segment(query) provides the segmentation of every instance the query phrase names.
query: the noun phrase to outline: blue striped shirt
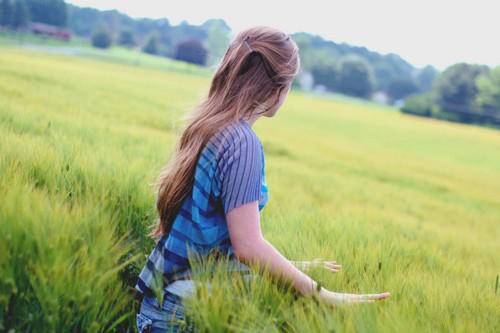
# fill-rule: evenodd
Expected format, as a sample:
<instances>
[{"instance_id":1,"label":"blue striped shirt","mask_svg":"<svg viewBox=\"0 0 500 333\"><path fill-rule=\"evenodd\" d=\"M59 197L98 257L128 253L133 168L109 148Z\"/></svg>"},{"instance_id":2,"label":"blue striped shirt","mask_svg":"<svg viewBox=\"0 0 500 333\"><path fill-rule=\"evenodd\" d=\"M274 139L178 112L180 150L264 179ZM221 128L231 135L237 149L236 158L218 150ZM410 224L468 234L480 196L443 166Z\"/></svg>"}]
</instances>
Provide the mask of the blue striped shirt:
<instances>
[{"instance_id":1,"label":"blue striped shirt","mask_svg":"<svg viewBox=\"0 0 500 333\"><path fill-rule=\"evenodd\" d=\"M179 211L174 220L170 233L161 237L149 256L144 267L140 273L135 289L148 296L153 296L153 290L161 291L175 280L191 279L190 264L188 258L188 249L204 255L215 249L231 258L235 270L249 271L248 267L236 259L230 240L225 215L232 209L253 201L259 201L259 210L263 209L269 198L264 171L264 152L261 142L247 121L242 119L238 122L227 125L213 135L203 149L198 159L195 171L193 189L183 202Z\"/></svg>"}]
</instances>

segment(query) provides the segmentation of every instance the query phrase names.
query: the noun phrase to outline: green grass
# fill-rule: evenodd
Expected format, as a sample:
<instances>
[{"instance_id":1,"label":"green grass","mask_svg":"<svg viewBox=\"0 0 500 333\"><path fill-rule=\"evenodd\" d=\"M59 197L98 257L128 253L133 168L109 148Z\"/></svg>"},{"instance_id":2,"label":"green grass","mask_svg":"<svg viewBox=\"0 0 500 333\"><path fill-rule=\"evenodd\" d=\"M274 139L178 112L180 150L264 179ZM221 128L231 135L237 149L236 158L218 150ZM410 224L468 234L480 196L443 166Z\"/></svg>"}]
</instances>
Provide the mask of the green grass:
<instances>
[{"instance_id":1,"label":"green grass","mask_svg":"<svg viewBox=\"0 0 500 333\"><path fill-rule=\"evenodd\" d=\"M343 264L338 274L316 269L309 273L331 290L366 293L390 291L393 295L383 302L333 309L297 298L264 276L244 289L237 278L230 280L222 274L213 279L214 295L201 294L186 305L199 327L209 330L321 332L325 331L398 332L499 332L500 294L495 294L495 280L500 271L500 131L409 116L387 107L292 92L274 119L262 118L253 125L264 145L270 200L261 217L264 236L289 259L328 258ZM147 226L155 220L153 182L171 154L182 116L196 105L208 88L210 77L55 54L46 54L6 45L0 49L0 276L0 331L11 329L34 332L103 331L134 329L137 304L133 298L133 285L154 243L145 236Z\"/></svg>"}]
</instances>

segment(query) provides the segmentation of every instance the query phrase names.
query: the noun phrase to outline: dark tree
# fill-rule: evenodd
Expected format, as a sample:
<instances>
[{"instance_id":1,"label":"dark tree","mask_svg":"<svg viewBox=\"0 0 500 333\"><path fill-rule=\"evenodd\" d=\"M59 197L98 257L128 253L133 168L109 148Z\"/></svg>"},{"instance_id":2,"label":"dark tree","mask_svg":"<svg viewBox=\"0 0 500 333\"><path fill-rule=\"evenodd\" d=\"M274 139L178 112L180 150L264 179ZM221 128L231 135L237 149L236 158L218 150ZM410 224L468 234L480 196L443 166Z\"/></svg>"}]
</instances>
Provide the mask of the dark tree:
<instances>
[{"instance_id":1,"label":"dark tree","mask_svg":"<svg viewBox=\"0 0 500 333\"><path fill-rule=\"evenodd\" d=\"M338 71L336 63L332 60L328 62L324 61L318 62L311 67L311 73L314 79L314 85L321 85L325 86L329 90L334 92L337 88Z\"/></svg>"},{"instance_id":2,"label":"dark tree","mask_svg":"<svg viewBox=\"0 0 500 333\"><path fill-rule=\"evenodd\" d=\"M476 112L474 103L477 93L476 78L480 75L489 71L488 67L484 65L473 65L465 63L459 63L449 67L436 79L435 90L439 106L445 111L455 113L460 121L469 122L476 118L473 112Z\"/></svg>"},{"instance_id":3,"label":"dark tree","mask_svg":"<svg viewBox=\"0 0 500 333\"><path fill-rule=\"evenodd\" d=\"M191 38L182 41L177 44L174 57L176 59L199 65L203 65L206 63L207 55L207 51L203 44L197 39Z\"/></svg>"},{"instance_id":4,"label":"dark tree","mask_svg":"<svg viewBox=\"0 0 500 333\"><path fill-rule=\"evenodd\" d=\"M475 104L484 111L489 113L493 113L497 115L499 122L500 120L500 66L498 66L487 72L489 73L482 74L476 79L476 84L478 91L475 101Z\"/></svg>"},{"instance_id":5,"label":"dark tree","mask_svg":"<svg viewBox=\"0 0 500 333\"><path fill-rule=\"evenodd\" d=\"M128 30L124 30L122 31L121 31L118 42L118 44L129 47L132 47L136 45L135 39L133 34L132 31Z\"/></svg>"},{"instance_id":6,"label":"dark tree","mask_svg":"<svg viewBox=\"0 0 500 333\"><path fill-rule=\"evenodd\" d=\"M0 0L0 25L3 26L10 26L11 24L12 14L13 10L11 2L11 0Z\"/></svg>"},{"instance_id":7,"label":"dark tree","mask_svg":"<svg viewBox=\"0 0 500 333\"><path fill-rule=\"evenodd\" d=\"M395 79L390 82L387 89L387 92L393 101L399 100L411 94L420 91L415 81L411 79L407 78L398 78L400 79Z\"/></svg>"},{"instance_id":8,"label":"dark tree","mask_svg":"<svg viewBox=\"0 0 500 333\"><path fill-rule=\"evenodd\" d=\"M156 34L151 34L148 39L142 50L146 53L155 55L158 54L158 38Z\"/></svg>"},{"instance_id":9,"label":"dark tree","mask_svg":"<svg viewBox=\"0 0 500 333\"><path fill-rule=\"evenodd\" d=\"M417 80L420 91L424 92L426 91L430 91L432 87L432 84L437 76L438 76L438 72L433 66L429 65L428 65L418 72Z\"/></svg>"},{"instance_id":10,"label":"dark tree","mask_svg":"<svg viewBox=\"0 0 500 333\"><path fill-rule=\"evenodd\" d=\"M103 27L100 27L93 33L92 38L92 45L95 47L104 49L109 48L112 42L110 33Z\"/></svg>"},{"instance_id":11,"label":"dark tree","mask_svg":"<svg viewBox=\"0 0 500 333\"><path fill-rule=\"evenodd\" d=\"M66 3L62 0L27 0L27 3L31 17L32 22L39 22L53 25L58 26L66 26L67 20L67 12Z\"/></svg>"},{"instance_id":12,"label":"dark tree","mask_svg":"<svg viewBox=\"0 0 500 333\"><path fill-rule=\"evenodd\" d=\"M371 68L368 66L370 65L363 60L347 56L340 63L339 70L338 89L339 91L348 95L365 98L369 97L372 92L375 85Z\"/></svg>"},{"instance_id":13,"label":"dark tree","mask_svg":"<svg viewBox=\"0 0 500 333\"><path fill-rule=\"evenodd\" d=\"M13 29L17 29L21 28L26 27L29 20L29 10L25 0L14 0L13 7L12 16L11 20L10 25Z\"/></svg>"}]
</instances>

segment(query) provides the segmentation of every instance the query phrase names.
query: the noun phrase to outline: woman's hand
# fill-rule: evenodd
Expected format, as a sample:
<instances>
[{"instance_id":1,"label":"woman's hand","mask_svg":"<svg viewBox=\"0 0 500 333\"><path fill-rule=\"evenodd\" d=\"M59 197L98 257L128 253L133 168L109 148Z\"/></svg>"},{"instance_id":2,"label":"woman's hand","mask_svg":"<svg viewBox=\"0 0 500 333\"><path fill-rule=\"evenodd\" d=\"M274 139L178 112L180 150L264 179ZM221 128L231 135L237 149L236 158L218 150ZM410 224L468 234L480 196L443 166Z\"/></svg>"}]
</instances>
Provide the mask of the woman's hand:
<instances>
[{"instance_id":1,"label":"woman's hand","mask_svg":"<svg viewBox=\"0 0 500 333\"><path fill-rule=\"evenodd\" d=\"M328 290L322 287L320 291L316 296L322 301L334 306L339 305L345 305L355 303L372 303L377 300L381 300L386 298L390 296L390 292L386 292L374 294L361 294L343 293L333 292Z\"/></svg>"},{"instance_id":2,"label":"woman's hand","mask_svg":"<svg viewBox=\"0 0 500 333\"><path fill-rule=\"evenodd\" d=\"M341 269L341 265L336 263L336 261L334 260L327 261L322 258L316 258L310 261L290 261L298 268L304 270L309 270L310 268L317 267L322 267L333 272L337 272Z\"/></svg>"},{"instance_id":3,"label":"woman's hand","mask_svg":"<svg viewBox=\"0 0 500 333\"><path fill-rule=\"evenodd\" d=\"M373 294L364 294L342 293L330 291L322 287L321 286L320 292L314 295L322 301L334 306L356 303L372 303L378 300L384 299L390 296L390 292L377 293ZM298 268L306 270L315 267L322 267L336 273L341 269L341 265L334 260L327 261L322 258L316 258L310 261L290 261Z\"/></svg>"}]
</instances>

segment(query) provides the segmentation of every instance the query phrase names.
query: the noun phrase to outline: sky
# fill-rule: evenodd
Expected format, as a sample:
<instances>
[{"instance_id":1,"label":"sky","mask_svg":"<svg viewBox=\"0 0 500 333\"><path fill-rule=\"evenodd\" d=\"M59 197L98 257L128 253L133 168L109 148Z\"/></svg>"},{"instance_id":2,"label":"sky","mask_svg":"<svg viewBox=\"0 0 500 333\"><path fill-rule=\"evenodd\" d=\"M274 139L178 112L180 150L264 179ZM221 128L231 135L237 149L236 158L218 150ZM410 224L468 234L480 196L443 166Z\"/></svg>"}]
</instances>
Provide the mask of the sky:
<instances>
[{"instance_id":1,"label":"sky","mask_svg":"<svg viewBox=\"0 0 500 333\"><path fill-rule=\"evenodd\" d=\"M362 46L382 54L395 53L413 65L420 68L430 63L441 71L455 63L462 62L482 64L493 66L500 65L500 2L496 0L420 0L416 1L394 0L363 1L359 0L309 0L305 1L259 0L246 1L228 0L195 1L189 0L176 1L154 0L70 0L66 2L81 6L102 9L116 9L132 17L167 18L172 25L177 25L184 20L193 25L198 25L212 18L223 18L232 29L233 33L255 25L266 25L278 28L289 34L296 32L308 32L338 43L344 42L351 45Z\"/></svg>"}]
</instances>

